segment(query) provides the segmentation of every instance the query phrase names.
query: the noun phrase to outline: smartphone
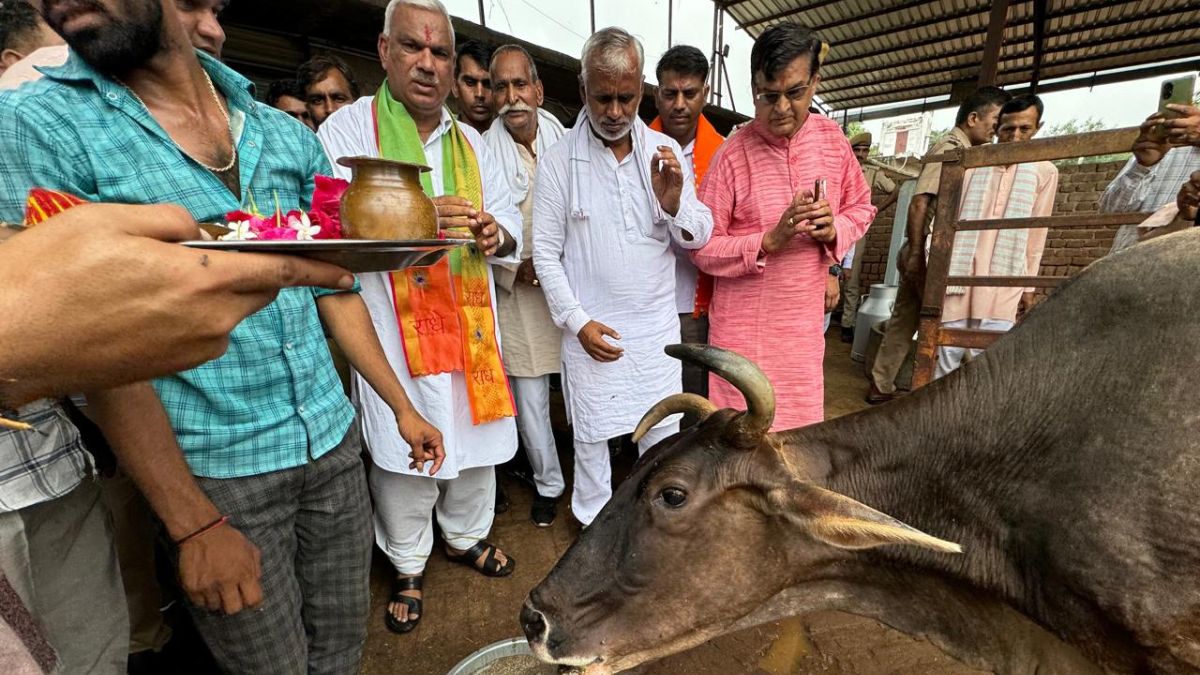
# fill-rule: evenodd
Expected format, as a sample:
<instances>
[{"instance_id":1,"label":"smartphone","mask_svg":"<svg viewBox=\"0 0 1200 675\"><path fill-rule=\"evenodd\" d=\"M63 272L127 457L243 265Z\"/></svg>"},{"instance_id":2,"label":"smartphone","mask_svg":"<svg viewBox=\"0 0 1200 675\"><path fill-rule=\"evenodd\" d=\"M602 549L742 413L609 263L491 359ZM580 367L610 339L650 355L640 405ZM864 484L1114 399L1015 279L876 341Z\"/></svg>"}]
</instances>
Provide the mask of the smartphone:
<instances>
[{"instance_id":1,"label":"smartphone","mask_svg":"<svg viewBox=\"0 0 1200 675\"><path fill-rule=\"evenodd\" d=\"M1173 118L1181 116L1178 112L1168 109L1168 105L1174 104L1183 105L1191 105L1195 96L1196 74L1162 81L1160 88L1158 112L1165 118Z\"/></svg>"}]
</instances>

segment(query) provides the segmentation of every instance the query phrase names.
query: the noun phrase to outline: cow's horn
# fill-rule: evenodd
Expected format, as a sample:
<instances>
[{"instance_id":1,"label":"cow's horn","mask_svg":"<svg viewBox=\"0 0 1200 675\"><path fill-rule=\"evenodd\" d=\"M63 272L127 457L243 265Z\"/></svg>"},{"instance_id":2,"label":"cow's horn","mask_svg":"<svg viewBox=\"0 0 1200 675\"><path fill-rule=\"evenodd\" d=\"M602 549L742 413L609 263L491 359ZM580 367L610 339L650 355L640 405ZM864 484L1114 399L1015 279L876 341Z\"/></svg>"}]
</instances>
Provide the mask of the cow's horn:
<instances>
[{"instance_id":1,"label":"cow's horn","mask_svg":"<svg viewBox=\"0 0 1200 675\"><path fill-rule=\"evenodd\" d=\"M754 443L771 428L775 412L775 400L773 388L764 373L752 362L739 354L713 346L698 344L679 344L666 347L666 354L683 361L705 366L733 385L741 392L747 403L747 412L738 419L738 431Z\"/></svg>"},{"instance_id":2,"label":"cow's horn","mask_svg":"<svg viewBox=\"0 0 1200 675\"><path fill-rule=\"evenodd\" d=\"M715 411L716 407L707 399L698 395L689 393L682 393L669 396L653 406L642 418L632 436L633 442L637 443L651 429L667 417L679 413L693 413L702 421Z\"/></svg>"}]
</instances>

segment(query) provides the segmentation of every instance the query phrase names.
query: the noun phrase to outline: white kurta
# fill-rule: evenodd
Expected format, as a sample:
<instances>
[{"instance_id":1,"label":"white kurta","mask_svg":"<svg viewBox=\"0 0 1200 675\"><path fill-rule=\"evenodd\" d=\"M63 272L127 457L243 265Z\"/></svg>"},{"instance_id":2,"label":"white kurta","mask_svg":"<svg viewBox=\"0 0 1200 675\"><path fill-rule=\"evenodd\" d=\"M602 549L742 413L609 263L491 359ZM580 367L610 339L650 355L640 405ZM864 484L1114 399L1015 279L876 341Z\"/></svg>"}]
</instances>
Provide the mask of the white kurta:
<instances>
[{"instance_id":1,"label":"white kurta","mask_svg":"<svg viewBox=\"0 0 1200 675\"><path fill-rule=\"evenodd\" d=\"M671 243L690 250L705 245L712 232L712 215L697 198L691 173L686 166L679 214L654 223L655 199L631 154L621 161L593 135L586 120L582 121L540 159L534 206L534 263L556 324L564 330L562 346L564 386L576 441L597 442L632 432L642 415L657 401L681 390L680 363L663 352L665 346L680 341L680 331L676 301L676 259ZM619 332L624 355L617 362L601 363L589 357L576 338L580 329L593 319ZM642 136L647 164L660 145L671 147L678 158L684 154L675 141L638 123L633 134ZM571 191L574 184L583 186L574 205Z\"/></svg>"},{"instance_id":2,"label":"white kurta","mask_svg":"<svg viewBox=\"0 0 1200 675\"><path fill-rule=\"evenodd\" d=\"M447 457L437 478L454 479L464 469L501 464L514 456L518 442L514 418L507 418L478 426L473 425L466 383L462 372L414 378L409 374L387 273L374 273L359 275L363 297L387 357L415 408L442 433ZM364 437L373 461L386 471L414 475L408 467L410 446L398 435L393 412L357 371L352 376L353 393L361 415ZM340 156L379 156L373 117L373 97L366 97L336 112L321 125L318 135L338 177L350 179L350 170L335 163ZM516 234L517 249L507 257L490 259L494 262L519 262L521 253L521 217L511 199L507 183L478 132L467 125L459 125L478 158L483 185L484 208L512 236ZM443 111L442 123L423 145L427 164L432 167L432 183L435 195L443 195L442 142L452 122L448 111ZM490 267L489 284L492 288L491 304L495 313L496 301Z\"/></svg>"}]
</instances>

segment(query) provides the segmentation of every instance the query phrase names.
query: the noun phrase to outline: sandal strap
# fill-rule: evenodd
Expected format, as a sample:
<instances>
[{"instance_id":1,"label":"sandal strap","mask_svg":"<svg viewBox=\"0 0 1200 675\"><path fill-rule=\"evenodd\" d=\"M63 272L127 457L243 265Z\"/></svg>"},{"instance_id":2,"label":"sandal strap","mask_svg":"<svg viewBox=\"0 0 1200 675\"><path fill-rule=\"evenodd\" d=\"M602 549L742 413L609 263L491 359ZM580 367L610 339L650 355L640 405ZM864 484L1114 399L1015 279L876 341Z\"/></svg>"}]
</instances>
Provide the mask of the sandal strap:
<instances>
[{"instance_id":1,"label":"sandal strap","mask_svg":"<svg viewBox=\"0 0 1200 675\"><path fill-rule=\"evenodd\" d=\"M422 600L420 599L396 594L392 596L388 601L392 603L402 603L408 607L410 614L415 614L420 615L422 608Z\"/></svg>"},{"instance_id":2,"label":"sandal strap","mask_svg":"<svg viewBox=\"0 0 1200 675\"><path fill-rule=\"evenodd\" d=\"M402 591L419 591L423 590L423 575L417 575L419 576L402 578L400 577L395 578L392 585L392 589L393 597Z\"/></svg>"}]
</instances>

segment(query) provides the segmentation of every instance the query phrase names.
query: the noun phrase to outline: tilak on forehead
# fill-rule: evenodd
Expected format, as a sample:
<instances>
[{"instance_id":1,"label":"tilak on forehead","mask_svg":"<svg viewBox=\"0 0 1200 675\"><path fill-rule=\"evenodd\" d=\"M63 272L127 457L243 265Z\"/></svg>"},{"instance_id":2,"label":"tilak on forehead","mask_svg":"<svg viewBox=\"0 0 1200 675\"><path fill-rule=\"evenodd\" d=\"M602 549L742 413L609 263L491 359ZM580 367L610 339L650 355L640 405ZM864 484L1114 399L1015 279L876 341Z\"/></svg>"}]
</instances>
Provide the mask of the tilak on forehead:
<instances>
[{"instance_id":1,"label":"tilak on forehead","mask_svg":"<svg viewBox=\"0 0 1200 675\"><path fill-rule=\"evenodd\" d=\"M432 45L433 35L433 30L430 24L424 24L423 30L425 41L426 46L428 47Z\"/></svg>"}]
</instances>

